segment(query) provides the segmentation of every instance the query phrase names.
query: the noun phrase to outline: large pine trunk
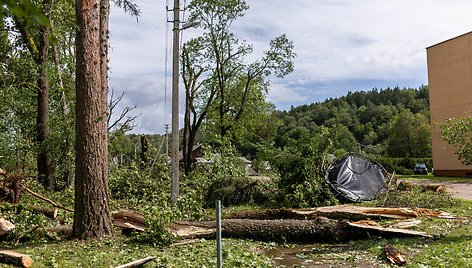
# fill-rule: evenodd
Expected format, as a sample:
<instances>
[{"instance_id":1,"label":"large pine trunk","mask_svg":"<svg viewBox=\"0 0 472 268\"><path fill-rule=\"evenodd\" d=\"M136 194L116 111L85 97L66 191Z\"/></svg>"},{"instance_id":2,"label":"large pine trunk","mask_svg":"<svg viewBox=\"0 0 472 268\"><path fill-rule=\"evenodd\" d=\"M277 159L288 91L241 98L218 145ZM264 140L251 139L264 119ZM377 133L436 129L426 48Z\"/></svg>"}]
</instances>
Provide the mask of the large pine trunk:
<instances>
[{"instance_id":1,"label":"large pine trunk","mask_svg":"<svg viewBox=\"0 0 472 268\"><path fill-rule=\"evenodd\" d=\"M81 238L87 238L102 237L113 233L109 207L107 147L107 95L108 91L107 78L107 31L108 17L109 1L91 0L76 0L76 16L78 28L76 44L76 167L75 194L75 208L73 230L75 236Z\"/></svg>"},{"instance_id":2,"label":"large pine trunk","mask_svg":"<svg viewBox=\"0 0 472 268\"><path fill-rule=\"evenodd\" d=\"M373 225L360 222L356 223L352 223L347 221L330 219L323 217L318 217L310 220L297 220L291 219L269 220L233 219L228 219L222 220L222 233L223 237L245 238L266 241L272 241L315 242L330 242L345 241L355 239L367 238L375 236L385 237L400 236L432 237L426 233L417 231ZM207 222L181 222L175 221L170 228L171 232L179 237L186 238L198 238L202 237L207 238L215 237L216 231L216 225L215 221Z\"/></svg>"}]
</instances>

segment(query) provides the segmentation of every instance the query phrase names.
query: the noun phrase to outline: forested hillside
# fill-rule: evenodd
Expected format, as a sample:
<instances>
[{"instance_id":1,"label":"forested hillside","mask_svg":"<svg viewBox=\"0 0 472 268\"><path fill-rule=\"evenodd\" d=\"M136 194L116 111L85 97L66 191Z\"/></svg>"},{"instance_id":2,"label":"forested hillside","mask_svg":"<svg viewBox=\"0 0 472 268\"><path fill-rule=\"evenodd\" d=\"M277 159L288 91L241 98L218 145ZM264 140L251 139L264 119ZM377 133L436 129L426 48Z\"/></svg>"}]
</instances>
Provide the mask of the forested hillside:
<instances>
[{"instance_id":1,"label":"forested hillside","mask_svg":"<svg viewBox=\"0 0 472 268\"><path fill-rule=\"evenodd\" d=\"M275 138L275 147L284 147L291 140L298 140L305 133L311 133L317 131L321 126L334 129L336 135L333 149L339 152L358 150L358 144L373 147L379 151L382 156L397 157L431 157L428 87L424 86L417 89L409 88L400 89L397 87L392 89L388 88L379 90L375 88L369 91L350 92L345 96L307 105L293 107L288 111L276 111L281 123Z\"/></svg>"}]
</instances>

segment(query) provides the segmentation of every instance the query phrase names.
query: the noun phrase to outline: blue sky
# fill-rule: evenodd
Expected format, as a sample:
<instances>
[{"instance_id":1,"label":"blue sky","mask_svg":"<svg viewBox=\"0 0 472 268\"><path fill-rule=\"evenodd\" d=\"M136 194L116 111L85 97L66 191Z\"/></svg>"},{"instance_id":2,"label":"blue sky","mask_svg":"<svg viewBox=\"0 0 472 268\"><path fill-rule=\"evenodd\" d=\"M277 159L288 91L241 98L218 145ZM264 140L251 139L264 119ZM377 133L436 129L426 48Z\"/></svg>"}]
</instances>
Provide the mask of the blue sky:
<instances>
[{"instance_id":1,"label":"blue sky","mask_svg":"<svg viewBox=\"0 0 472 268\"><path fill-rule=\"evenodd\" d=\"M472 30L472 20L470 16L472 1L460 0L287 0L246 0L250 7L245 16L234 22L232 30L237 37L254 45L254 59L260 57L272 38L284 34L293 41L297 55L294 72L283 79L272 78L268 99L274 103L278 109L288 109L292 106L307 104L345 95L349 91L367 90L391 87L417 87L427 84L426 47L465 33ZM166 15L172 20L172 14L166 14L166 0L135 0L142 12L138 21L118 8L112 8L110 23L110 88L118 92L127 91L121 106L138 106L134 113L142 115L138 118L135 133L163 133L165 123L170 124L171 62L168 54L167 91L166 95L166 50L170 53L172 41L171 25L167 23ZM183 42L199 35L202 30L191 28L183 33ZM180 97L180 111L183 111L183 93ZM173 0L169 0L169 8L172 8ZM181 6L190 2L182 0Z\"/></svg>"}]
</instances>

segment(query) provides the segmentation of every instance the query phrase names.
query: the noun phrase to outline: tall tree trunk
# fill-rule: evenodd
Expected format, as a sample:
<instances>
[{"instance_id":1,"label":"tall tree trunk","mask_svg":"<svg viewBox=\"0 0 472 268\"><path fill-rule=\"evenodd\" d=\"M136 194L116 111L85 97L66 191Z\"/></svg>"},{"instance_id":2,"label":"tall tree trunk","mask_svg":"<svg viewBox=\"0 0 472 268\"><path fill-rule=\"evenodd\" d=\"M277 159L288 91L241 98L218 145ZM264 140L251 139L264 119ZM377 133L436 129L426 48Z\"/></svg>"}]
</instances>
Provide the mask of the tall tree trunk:
<instances>
[{"instance_id":1,"label":"tall tree trunk","mask_svg":"<svg viewBox=\"0 0 472 268\"><path fill-rule=\"evenodd\" d=\"M49 125L49 111L48 107L49 91L48 70L47 72L48 62L48 52L50 32L50 28L46 26L40 26L39 34L40 33L39 47L37 47L32 37L28 27L23 18L14 16L14 21L20 32L23 40L36 64L39 75L37 81L38 90L37 101L37 111L36 130L37 132L36 141L39 146L37 158L38 180L47 188L52 189L54 185L54 181L51 175L52 174L51 165L51 155L50 148L47 142L50 134ZM48 15L51 10L52 6L52 0L43 0L44 13Z\"/></svg>"},{"instance_id":2,"label":"tall tree trunk","mask_svg":"<svg viewBox=\"0 0 472 268\"><path fill-rule=\"evenodd\" d=\"M100 238L113 233L109 206L108 177L107 124L107 95L108 91L107 76L107 44L109 4L107 0L76 0L76 17L78 28L76 46L76 169L75 192L75 208L73 230L75 236L81 238Z\"/></svg>"},{"instance_id":3,"label":"tall tree trunk","mask_svg":"<svg viewBox=\"0 0 472 268\"><path fill-rule=\"evenodd\" d=\"M47 61L49 42L48 40L49 36L49 27L42 26L40 45L38 51L38 61L39 69L38 88L37 103L38 107L37 112L37 129L38 133L37 137L37 141L40 147L37 158L38 176L41 183L48 189L53 189L54 185L54 180L50 173L52 173L51 166L51 153L49 144L47 142L50 135L49 122L49 109L48 105L49 93L49 85L47 67ZM49 2L50 5L50 1L46 0L45 3Z\"/></svg>"}]
</instances>

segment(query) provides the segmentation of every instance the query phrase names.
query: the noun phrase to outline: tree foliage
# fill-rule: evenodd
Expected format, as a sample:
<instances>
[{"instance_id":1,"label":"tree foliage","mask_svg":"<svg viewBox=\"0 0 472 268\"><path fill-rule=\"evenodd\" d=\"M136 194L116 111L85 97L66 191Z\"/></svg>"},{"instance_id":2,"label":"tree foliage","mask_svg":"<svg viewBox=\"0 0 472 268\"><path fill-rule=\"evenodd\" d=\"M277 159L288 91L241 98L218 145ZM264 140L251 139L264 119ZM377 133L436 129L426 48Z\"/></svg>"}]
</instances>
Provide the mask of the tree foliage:
<instances>
[{"instance_id":1,"label":"tree foliage","mask_svg":"<svg viewBox=\"0 0 472 268\"><path fill-rule=\"evenodd\" d=\"M369 91L350 92L345 96L307 105L293 107L288 111L277 111L282 124L278 129L274 141L276 147L283 147L291 139L299 139L303 133L312 133L322 126L336 129L333 151L338 150L350 151L359 149L358 144L367 145L376 149L382 155L386 156L389 152L389 137L392 132L401 133L402 129L398 129L400 121L405 119L400 119L394 127L395 118L401 117L400 113L408 109L413 116L410 129L410 134L415 141L411 146L408 153L411 157L431 157L429 130L429 110L428 89L426 85L418 89L408 88L401 89L397 88L380 90L376 89Z\"/></svg>"},{"instance_id":2,"label":"tree foliage","mask_svg":"<svg viewBox=\"0 0 472 268\"><path fill-rule=\"evenodd\" d=\"M448 118L443 122L435 123L441 130L442 139L450 144L455 146L457 149L456 153L458 157L462 164L467 165L472 165L472 116L469 111L465 116L458 118Z\"/></svg>"},{"instance_id":3,"label":"tree foliage","mask_svg":"<svg viewBox=\"0 0 472 268\"><path fill-rule=\"evenodd\" d=\"M293 43L283 34L270 42L270 47L259 60L250 62L248 58L253 52L253 47L244 41L240 41L231 31L231 27L236 20L244 15L245 11L249 8L244 0L194 0L189 6L190 14L190 20L200 21L204 32L202 36L191 40L185 44L182 58L184 84L186 88L186 106L184 134L184 146L188 157L191 151L196 133L205 119L206 125L206 130L213 133L222 138L228 136L235 140L251 130L270 114L272 107L265 99L269 84L267 78L272 75L281 78L293 71ZM187 164L192 159L186 157Z\"/></svg>"},{"instance_id":4,"label":"tree foliage","mask_svg":"<svg viewBox=\"0 0 472 268\"><path fill-rule=\"evenodd\" d=\"M424 115L420 114L413 115L407 108L394 118L394 119L390 128L388 142L388 146L387 150L389 155L393 157L421 157L431 155L431 134L429 120Z\"/></svg>"}]
</instances>

